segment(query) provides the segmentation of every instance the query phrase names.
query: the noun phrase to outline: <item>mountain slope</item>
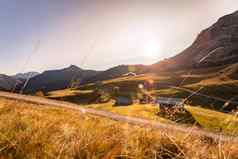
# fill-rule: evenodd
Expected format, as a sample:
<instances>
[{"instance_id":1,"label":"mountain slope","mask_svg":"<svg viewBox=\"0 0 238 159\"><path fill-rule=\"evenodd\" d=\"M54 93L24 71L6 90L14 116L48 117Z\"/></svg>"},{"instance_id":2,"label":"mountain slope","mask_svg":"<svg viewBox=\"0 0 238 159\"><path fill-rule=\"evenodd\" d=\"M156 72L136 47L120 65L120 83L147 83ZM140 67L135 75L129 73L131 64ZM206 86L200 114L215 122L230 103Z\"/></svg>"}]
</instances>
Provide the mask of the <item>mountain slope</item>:
<instances>
[{"instance_id":1,"label":"mountain slope","mask_svg":"<svg viewBox=\"0 0 238 159\"><path fill-rule=\"evenodd\" d=\"M13 90L17 85L18 84L21 82L11 77L6 75L0 74L0 90L9 91Z\"/></svg>"},{"instance_id":2,"label":"mountain slope","mask_svg":"<svg viewBox=\"0 0 238 159\"><path fill-rule=\"evenodd\" d=\"M90 77L95 75L99 72L91 70L84 70L76 66L72 65L69 67L64 69L58 70L56 70L46 71L30 79L26 87L24 92L27 93L33 93L39 90L51 91L55 90L64 89L70 86L72 81L75 80L80 80L80 81L84 78Z\"/></svg>"},{"instance_id":3,"label":"mountain slope","mask_svg":"<svg viewBox=\"0 0 238 159\"><path fill-rule=\"evenodd\" d=\"M238 62L238 11L232 14L228 15L221 18L213 25L207 29L203 30L198 36L192 45L181 53L167 60L162 61L155 64L151 67L154 71L163 70L175 70L191 68L204 67L210 67L217 66L234 63Z\"/></svg>"},{"instance_id":4,"label":"mountain slope","mask_svg":"<svg viewBox=\"0 0 238 159\"><path fill-rule=\"evenodd\" d=\"M119 77L127 73L132 72L139 74L143 72L147 67L148 66L140 65L120 65L115 67L114 67L100 73L96 75L89 78L84 79L84 82L82 83L90 83L100 81L107 80Z\"/></svg>"},{"instance_id":5,"label":"mountain slope","mask_svg":"<svg viewBox=\"0 0 238 159\"><path fill-rule=\"evenodd\" d=\"M40 74L37 72L29 72L25 73L19 73L11 77L13 77L17 79L25 79L32 78Z\"/></svg>"}]
</instances>

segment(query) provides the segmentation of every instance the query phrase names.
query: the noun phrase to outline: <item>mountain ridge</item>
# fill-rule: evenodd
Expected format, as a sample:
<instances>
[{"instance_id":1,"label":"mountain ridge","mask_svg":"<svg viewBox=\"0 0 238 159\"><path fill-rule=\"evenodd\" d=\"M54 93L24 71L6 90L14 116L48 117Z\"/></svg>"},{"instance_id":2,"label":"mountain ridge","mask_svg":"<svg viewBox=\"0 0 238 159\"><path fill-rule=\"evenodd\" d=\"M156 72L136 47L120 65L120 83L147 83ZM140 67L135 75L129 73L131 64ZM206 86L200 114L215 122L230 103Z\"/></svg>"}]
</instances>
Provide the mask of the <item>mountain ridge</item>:
<instances>
[{"instance_id":1,"label":"mountain ridge","mask_svg":"<svg viewBox=\"0 0 238 159\"><path fill-rule=\"evenodd\" d=\"M11 76L14 78L22 80L25 80L29 78L33 78L35 76L40 74L40 73L32 71L33 72L20 73L16 73L18 74Z\"/></svg>"},{"instance_id":2,"label":"mountain ridge","mask_svg":"<svg viewBox=\"0 0 238 159\"><path fill-rule=\"evenodd\" d=\"M34 93L40 90L49 91L64 89L71 86L71 83L74 81L80 81L84 78L96 75L100 71L88 70L84 70L74 65L72 65L66 68L55 70L48 70L30 79L26 86L25 90L23 91L26 93Z\"/></svg>"},{"instance_id":3,"label":"mountain ridge","mask_svg":"<svg viewBox=\"0 0 238 159\"><path fill-rule=\"evenodd\" d=\"M151 68L155 71L162 70L166 71L167 70L173 70L202 67L211 67L221 65L230 64L238 62L238 11L231 14L226 15L218 19L218 21L208 28L201 31L195 40L190 46L180 53L169 59L153 64Z\"/></svg>"},{"instance_id":4,"label":"mountain ridge","mask_svg":"<svg viewBox=\"0 0 238 159\"><path fill-rule=\"evenodd\" d=\"M119 77L125 74L131 72L135 72L133 73L139 74L143 73L147 66L137 64L139 65L119 65L108 69L92 77L84 79L84 84L87 83L91 83L100 81L107 80Z\"/></svg>"}]
</instances>

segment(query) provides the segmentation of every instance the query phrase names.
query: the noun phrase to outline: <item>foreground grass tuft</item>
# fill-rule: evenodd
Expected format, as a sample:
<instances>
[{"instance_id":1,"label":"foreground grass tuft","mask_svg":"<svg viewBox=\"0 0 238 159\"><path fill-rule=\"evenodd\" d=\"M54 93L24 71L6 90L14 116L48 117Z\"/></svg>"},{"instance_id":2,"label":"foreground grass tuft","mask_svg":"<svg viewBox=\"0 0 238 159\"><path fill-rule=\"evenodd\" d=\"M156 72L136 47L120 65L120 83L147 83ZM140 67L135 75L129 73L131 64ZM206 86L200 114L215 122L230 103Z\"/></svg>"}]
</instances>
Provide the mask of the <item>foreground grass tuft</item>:
<instances>
[{"instance_id":1,"label":"foreground grass tuft","mask_svg":"<svg viewBox=\"0 0 238 159\"><path fill-rule=\"evenodd\" d=\"M0 99L0 158L15 159L39 159L43 158L70 159L92 159L102 158L106 159L115 158L134 158L138 159L161 158L199 158L204 159L208 158L229 159L238 158L238 145L230 143L209 142L210 140L188 134L182 134L174 132L160 132L149 128L145 129L118 122L83 114L76 111L50 107L27 103L19 101Z\"/></svg>"}]
</instances>

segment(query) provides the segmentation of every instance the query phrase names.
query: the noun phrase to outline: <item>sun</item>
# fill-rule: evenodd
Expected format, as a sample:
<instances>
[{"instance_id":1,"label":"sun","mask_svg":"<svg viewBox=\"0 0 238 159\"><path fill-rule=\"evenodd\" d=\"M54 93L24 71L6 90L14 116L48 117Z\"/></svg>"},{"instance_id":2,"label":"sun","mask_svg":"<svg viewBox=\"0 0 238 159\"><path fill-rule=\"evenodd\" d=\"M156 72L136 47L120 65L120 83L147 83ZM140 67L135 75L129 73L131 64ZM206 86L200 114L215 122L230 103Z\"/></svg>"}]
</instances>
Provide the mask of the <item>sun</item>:
<instances>
[{"instance_id":1,"label":"sun","mask_svg":"<svg viewBox=\"0 0 238 159\"><path fill-rule=\"evenodd\" d=\"M160 49L159 44L154 43L150 42L152 43L148 43L143 46L144 47L143 50L143 56L148 57L146 58L157 59L159 57Z\"/></svg>"}]
</instances>

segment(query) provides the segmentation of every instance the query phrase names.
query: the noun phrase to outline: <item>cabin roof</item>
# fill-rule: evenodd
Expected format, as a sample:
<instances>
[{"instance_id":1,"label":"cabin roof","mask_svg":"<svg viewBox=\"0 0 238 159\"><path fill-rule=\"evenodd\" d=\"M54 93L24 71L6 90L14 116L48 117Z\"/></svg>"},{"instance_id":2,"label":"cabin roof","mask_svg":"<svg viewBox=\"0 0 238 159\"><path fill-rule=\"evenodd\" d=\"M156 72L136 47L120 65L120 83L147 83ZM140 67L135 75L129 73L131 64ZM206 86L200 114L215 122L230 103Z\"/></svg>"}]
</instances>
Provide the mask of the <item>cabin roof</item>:
<instances>
[{"instance_id":1,"label":"cabin roof","mask_svg":"<svg viewBox=\"0 0 238 159\"><path fill-rule=\"evenodd\" d=\"M137 74L133 72L129 72L125 74L122 75L125 76L136 76Z\"/></svg>"},{"instance_id":2,"label":"cabin roof","mask_svg":"<svg viewBox=\"0 0 238 159\"><path fill-rule=\"evenodd\" d=\"M183 104L184 99L180 98L172 98L160 97L156 99L156 104L160 104L175 105L179 105Z\"/></svg>"}]
</instances>

